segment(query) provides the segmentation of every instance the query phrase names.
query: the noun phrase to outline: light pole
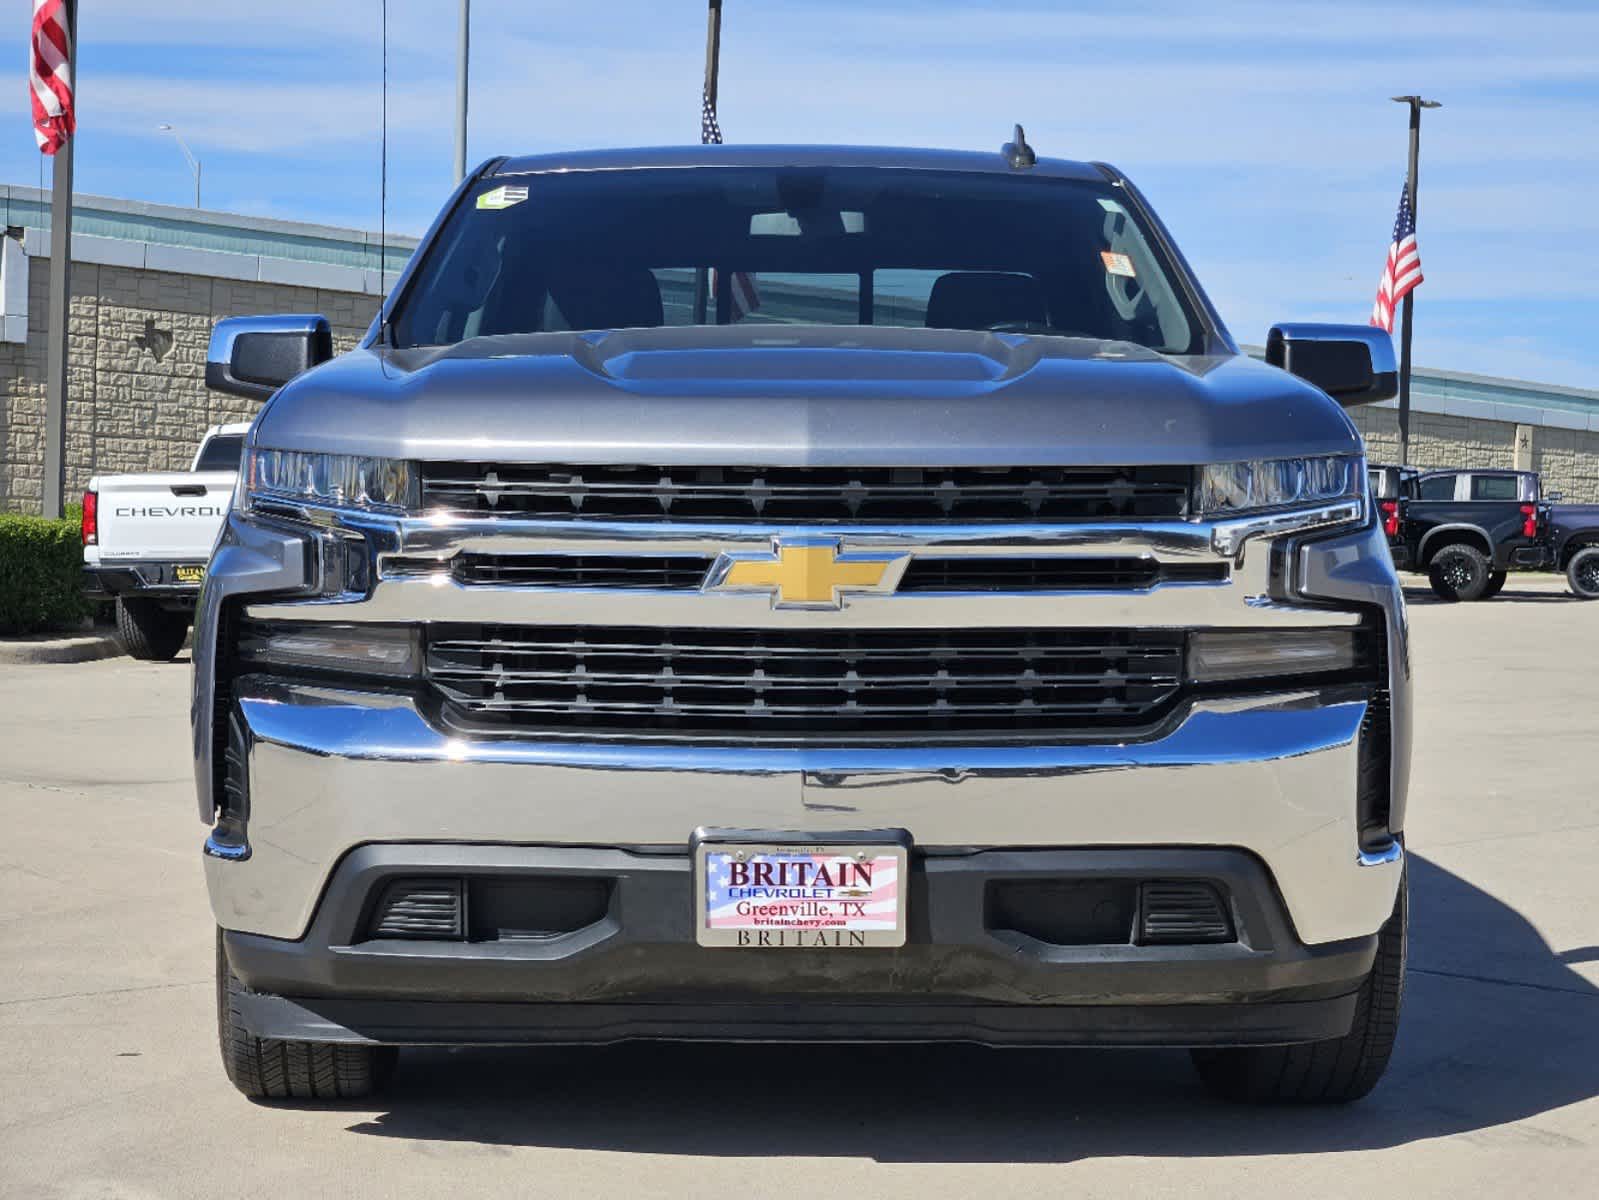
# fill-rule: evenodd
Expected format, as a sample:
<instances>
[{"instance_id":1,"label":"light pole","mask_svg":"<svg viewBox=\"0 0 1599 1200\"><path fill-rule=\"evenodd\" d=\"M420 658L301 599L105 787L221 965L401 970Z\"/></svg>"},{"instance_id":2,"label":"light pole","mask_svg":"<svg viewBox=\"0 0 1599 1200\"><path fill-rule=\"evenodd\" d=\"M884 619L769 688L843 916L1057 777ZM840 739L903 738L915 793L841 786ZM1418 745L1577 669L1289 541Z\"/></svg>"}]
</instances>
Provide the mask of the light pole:
<instances>
[{"instance_id":1,"label":"light pole","mask_svg":"<svg viewBox=\"0 0 1599 1200\"><path fill-rule=\"evenodd\" d=\"M191 167L194 179L194 207L198 210L201 206L201 187L202 169L200 161L193 155L186 143L175 127L169 123L163 123L157 126L158 132L171 133Z\"/></svg>"},{"instance_id":2,"label":"light pole","mask_svg":"<svg viewBox=\"0 0 1599 1200\"><path fill-rule=\"evenodd\" d=\"M1413 322L1414 288L1403 299L1401 332L1399 418L1400 464L1408 466L1410 411L1411 353ZM1407 104L1409 108L1409 159L1406 185L1412 224L1417 227L1419 245L1419 218L1417 207L1420 126L1421 109L1442 107L1440 102L1424 99L1419 94L1391 97L1394 102Z\"/></svg>"}]
</instances>

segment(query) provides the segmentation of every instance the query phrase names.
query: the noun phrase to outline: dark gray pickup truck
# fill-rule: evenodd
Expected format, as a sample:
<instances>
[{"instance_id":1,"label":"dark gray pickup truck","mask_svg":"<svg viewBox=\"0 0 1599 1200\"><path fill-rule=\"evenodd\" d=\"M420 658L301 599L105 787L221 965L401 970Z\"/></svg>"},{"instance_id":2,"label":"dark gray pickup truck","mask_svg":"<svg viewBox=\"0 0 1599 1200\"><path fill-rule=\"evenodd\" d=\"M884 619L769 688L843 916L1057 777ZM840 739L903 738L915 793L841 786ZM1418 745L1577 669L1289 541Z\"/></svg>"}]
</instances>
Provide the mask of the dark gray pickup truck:
<instances>
[{"instance_id":1,"label":"dark gray pickup truck","mask_svg":"<svg viewBox=\"0 0 1599 1200\"><path fill-rule=\"evenodd\" d=\"M1500 591L1512 570L1564 573L1573 593L1581 599L1599 599L1599 505L1566 504L1558 493L1545 497L1538 472L1497 469L1429 470L1373 464L1368 470L1377 509L1397 567L1426 573L1436 596L1451 602L1493 598Z\"/></svg>"},{"instance_id":2,"label":"dark gray pickup truck","mask_svg":"<svg viewBox=\"0 0 1599 1200\"><path fill-rule=\"evenodd\" d=\"M194 635L193 749L214 915L223 1063L250 1096L344 1098L380 1085L403 1045L655 1038L1185 1046L1219 1092L1243 1099L1352 1100L1377 1083L1394 1042L1405 957L1410 671L1401 591L1368 497L1361 439L1342 408L1394 393L1392 344L1371 328L1283 325L1270 333L1267 366L1242 355L1143 197L1114 167L1043 159L1018 142L997 153L718 146L490 160L450 198L359 348L333 359L319 317L256 318L219 325L206 371L212 387L270 397L249 436L240 493L210 564Z\"/></svg>"}]
</instances>

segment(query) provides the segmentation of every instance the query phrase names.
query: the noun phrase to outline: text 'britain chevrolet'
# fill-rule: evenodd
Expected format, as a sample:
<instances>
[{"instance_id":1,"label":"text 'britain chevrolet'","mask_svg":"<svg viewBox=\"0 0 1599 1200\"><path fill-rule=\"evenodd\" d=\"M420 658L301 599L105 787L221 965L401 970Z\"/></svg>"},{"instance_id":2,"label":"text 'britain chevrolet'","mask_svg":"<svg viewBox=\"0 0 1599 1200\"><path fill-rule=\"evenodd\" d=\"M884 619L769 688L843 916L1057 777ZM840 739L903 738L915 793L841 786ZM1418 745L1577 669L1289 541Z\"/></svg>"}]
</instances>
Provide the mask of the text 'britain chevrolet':
<instances>
[{"instance_id":1,"label":"text 'britain chevrolet'","mask_svg":"<svg viewBox=\"0 0 1599 1200\"><path fill-rule=\"evenodd\" d=\"M346 1097L382 1085L402 1044L599 1042L639 1038L1184 1045L1215 1090L1241 1100L1351 1100L1376 1084L1395 1039L1405 959L1409 673L1403 604L1347 406L1388 398L1396 384L1388 335L1363 327L1284 325L1270 331L1266 365L1242 356L1161 224L1114 167L1036 158L1019 133L999 154L719 146L491 160L463 182L413 257L360 348L333 359L327 322L311 316L230 319L214 332L208 382L268 400L248 437L236 501L210 564L194 630L193 733L217 958L222 1055L231 1080L252 1097Z\"/></svg>"}]
</instances>

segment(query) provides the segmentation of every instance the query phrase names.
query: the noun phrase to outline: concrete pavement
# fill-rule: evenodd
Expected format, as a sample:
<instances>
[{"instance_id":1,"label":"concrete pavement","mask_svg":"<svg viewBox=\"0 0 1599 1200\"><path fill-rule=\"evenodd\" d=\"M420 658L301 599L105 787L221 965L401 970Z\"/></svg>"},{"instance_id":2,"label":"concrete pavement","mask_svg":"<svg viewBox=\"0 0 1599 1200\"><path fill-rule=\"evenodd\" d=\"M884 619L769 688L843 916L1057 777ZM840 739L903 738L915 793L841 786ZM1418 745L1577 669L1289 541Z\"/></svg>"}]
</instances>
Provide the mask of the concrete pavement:
<instances>
[{"instance_id":1,"label":"concrete pavement","mask_svg":"<svg viewBox=\"0 0 1599 1200\"><path fill-rule=\"evenodd\" d=\"M407 1051L395 1090L378 1105L265 1107L245 1102L226 1082L217 1059L211 972L212 928L201 875L186 742L187 667L111 662L0 668L0 1195L33 1197L574 1195L927 1197L1083 1195L1583 1195L1599 1173L1599 745L1599 605L1570 600L1549 583L1513 584L1497 602L1445 607L1418 591L1412 611L1421 703L1410 824L1414 904L1411 972L1399 1050L1387 1079L1365 1103L1340 1110L1235 1109L1208 1099L1178 1052L650 1046L518 1051ZM774 1089L751 1101L742 1088L762 1078Z\"/></svg>"}]
</instances>

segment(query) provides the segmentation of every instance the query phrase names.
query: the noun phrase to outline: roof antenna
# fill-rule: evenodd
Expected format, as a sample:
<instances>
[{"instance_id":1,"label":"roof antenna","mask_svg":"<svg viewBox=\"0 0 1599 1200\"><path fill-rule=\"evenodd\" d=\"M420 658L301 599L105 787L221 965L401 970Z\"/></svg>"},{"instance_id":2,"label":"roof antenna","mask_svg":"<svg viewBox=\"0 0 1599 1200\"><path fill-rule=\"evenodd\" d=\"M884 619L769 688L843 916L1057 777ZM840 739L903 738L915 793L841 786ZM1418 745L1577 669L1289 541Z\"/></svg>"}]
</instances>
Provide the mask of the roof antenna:
<instances>
[{"instance_id":1,"label":"roof antenna","mask_svg":"<svg viewBox=\"0 0 1599 1200\"><path fill-rule=\"evenodd\" d=\"M1036 165L1036 155L1033 149L1026 141L1023 127L1017 123L1014 127L1013 141L1003 144L1001 151L1012 169L1027 169Z\"/></svg>"}]
</instances>

